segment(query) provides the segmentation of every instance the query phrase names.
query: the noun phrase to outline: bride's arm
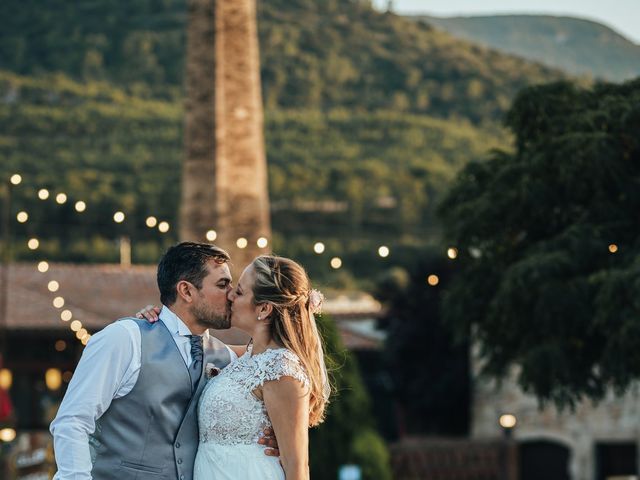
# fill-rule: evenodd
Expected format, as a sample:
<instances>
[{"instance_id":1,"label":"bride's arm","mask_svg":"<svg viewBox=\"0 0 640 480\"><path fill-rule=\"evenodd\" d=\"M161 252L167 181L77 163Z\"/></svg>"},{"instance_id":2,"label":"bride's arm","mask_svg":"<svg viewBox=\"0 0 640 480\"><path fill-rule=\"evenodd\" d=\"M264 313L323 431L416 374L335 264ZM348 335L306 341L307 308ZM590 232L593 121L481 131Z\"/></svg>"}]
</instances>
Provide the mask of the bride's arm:
<instances>
[{"instance_id":1,"label":"bride's arm","mask_svg":"<svg viewBox=\"0 0 640 480\"><path fill-rule=\"evenodd\" d=\"M266 382L262 388L263 399L277 438L280 451L280 459L285 472L286 480L309 480L308 453L309 398L308 390L297 380L291 377L285 376L278 380Z\"/></svg>"}]
</instances>

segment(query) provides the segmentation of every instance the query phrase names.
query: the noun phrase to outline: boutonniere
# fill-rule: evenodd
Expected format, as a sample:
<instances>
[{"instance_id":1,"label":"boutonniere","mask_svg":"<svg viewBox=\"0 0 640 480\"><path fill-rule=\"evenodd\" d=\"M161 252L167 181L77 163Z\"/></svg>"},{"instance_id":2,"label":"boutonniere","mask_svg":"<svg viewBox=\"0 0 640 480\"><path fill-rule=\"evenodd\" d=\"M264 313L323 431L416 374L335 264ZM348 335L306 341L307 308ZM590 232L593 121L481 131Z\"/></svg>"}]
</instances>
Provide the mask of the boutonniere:
<instances>
[{"instance_id":1,"label":"boutonniere","mask_svg":"<svg viewBox=\"0 0 640 480\"><path fill-rule=\"evenodd\" d=\"M216 376L220 373L221 369L217 367L216 367L214 363L207 363L205 369L205 375L207 379L209 379Z\"/></svg>"}]
</instances>

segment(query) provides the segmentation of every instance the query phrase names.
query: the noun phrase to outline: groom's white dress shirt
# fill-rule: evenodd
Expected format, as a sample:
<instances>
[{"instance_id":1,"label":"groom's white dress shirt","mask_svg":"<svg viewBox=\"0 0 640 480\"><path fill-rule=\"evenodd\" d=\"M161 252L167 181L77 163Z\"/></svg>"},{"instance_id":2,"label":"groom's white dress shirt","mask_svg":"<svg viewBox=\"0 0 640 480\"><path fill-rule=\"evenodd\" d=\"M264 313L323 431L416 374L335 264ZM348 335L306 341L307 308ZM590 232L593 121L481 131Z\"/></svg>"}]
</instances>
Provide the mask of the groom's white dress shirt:
<instances>
[{"instance_id":1,"label":"groom's white dress shirt","mask_svg":"<svg viewBox=\"0 0 640 480\"><path fill-rule=\"evenodd\" d=\"M101 417L111 404L112 400L127 395L136 384L141 366L141 334L138 326L133 320L123 320L109 325L99 332L92 336L85 349L55 418L49 429L54 437L54 447L58 471L53 480L90 480L92 467L89 446L89 435L94 432L96 420ZM190 339L191 331L168 307L163 306L159 316L171 334L187 367L192 363ZM232 360L238 358L232 350L228 349ZM207 330L203 336L206 343L209 334Z\"/></svg>"}]
</instances>

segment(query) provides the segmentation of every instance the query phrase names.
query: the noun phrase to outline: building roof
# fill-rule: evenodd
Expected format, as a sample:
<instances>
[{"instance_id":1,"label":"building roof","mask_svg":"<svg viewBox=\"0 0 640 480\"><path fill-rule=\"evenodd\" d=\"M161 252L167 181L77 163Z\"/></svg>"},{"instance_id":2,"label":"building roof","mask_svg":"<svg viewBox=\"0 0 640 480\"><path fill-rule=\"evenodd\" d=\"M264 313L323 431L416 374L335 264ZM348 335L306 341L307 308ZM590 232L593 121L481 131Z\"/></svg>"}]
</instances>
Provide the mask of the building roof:
<instances>
[{"instance_id":1,"label":"building roof","mask_svg":"<svg viewBox=\"0 0 640 480\"><path fill-rule=\"evenodd\" d=\"M92 332L99 330L116 319L133 314L143 306L160 302L156 282L156 267L152 265L140 265L125 267L115 264L86 264L50 263L47 272L38 272L37 263L16 263L9 266L7 326L10 330L43 330L55 331L69 328L69 322L61 320L61 313L65 310L72 312L72 319L79 319L85 328ZM349 324L356 318L369 319L379 314L380 306L375 300L366 301L362 295L349 308L344 296L337 301L329 297L324 310L336 320L345 345L351 350L367 350L380 348L381 340L379 336L369 334L365 331L357 331L349 325L341 326L341 318L350 319ZM218 336L227 343L240 343L246 341L246 335L234 329L216 332ZM47 288L50 281L58 281L58 291L52 292ZM64 298L64 306L57 308L52 303L56 297ZM0 266L0 273L4 267Z\"/></svg>"}]
</instances>

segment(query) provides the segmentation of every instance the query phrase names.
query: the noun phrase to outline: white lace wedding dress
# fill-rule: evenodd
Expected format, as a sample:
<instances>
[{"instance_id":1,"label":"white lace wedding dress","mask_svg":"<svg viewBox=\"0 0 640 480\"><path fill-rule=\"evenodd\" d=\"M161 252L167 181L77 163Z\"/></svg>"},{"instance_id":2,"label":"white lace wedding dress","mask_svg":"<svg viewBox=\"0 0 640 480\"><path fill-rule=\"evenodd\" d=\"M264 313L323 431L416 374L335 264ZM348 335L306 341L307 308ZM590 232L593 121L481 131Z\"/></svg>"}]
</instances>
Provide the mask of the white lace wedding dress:
<instances>
[{"instance_id":1,"label":"white lace wedding dress","mask_svg":"<svg viewBox=\"0 0 640 480\"><path fill-rule=\"evenodd\" d=\"M268 350L255 355L251 355L251 349L224 369L220 374L210 379L201 396L198 411L200 441L194 467L194 480L285 480L285 475L278 458L265 455L264 451L265 447L257 443L264 429L271 426L263 401L259 400L252 392L267 381L277 380L283 376L290 376L308 386L309 380L297 356L289 350L281 348Z\"/></svg>"}]
</instances>

